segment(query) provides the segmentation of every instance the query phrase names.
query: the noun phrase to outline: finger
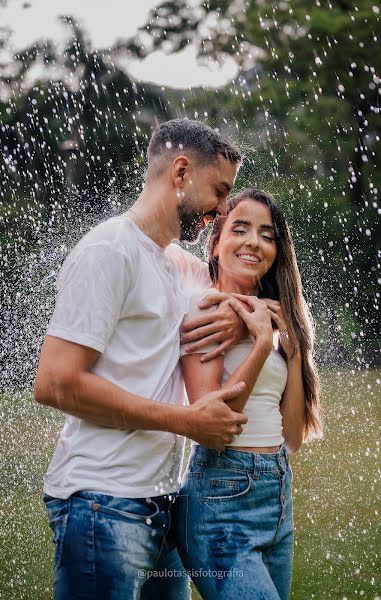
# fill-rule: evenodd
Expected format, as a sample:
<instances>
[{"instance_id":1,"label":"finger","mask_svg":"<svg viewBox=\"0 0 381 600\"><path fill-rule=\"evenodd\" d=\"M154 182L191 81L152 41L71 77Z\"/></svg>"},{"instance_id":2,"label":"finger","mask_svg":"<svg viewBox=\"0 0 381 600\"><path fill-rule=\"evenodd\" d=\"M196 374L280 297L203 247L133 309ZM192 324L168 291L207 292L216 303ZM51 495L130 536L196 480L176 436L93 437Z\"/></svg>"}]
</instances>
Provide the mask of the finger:
<instances>
[{"instance_id":1,"label":"finger","mask_svg":"<svg viewBox=\"0 0 381 600\"><path fill-rule=\"evenodd\" d=\"M245 302L246 302L250 299L255 297L257 296L253 296L236 293L232 292L231 295Z\"/></svg>"},{"instance_id":2,"label":"finger","mask_svg":"<svg viewBox=\"0 0 381 600\"><path fill-rule=\"evenodd\" d=\"M272 299L265 298L261 298L261 300L267 304L267 305L272 307L275 308L281 308L280 302Z\"/></svg>"},{"instance_id":3,"label":"finger","mask_svg":"<svg viewBox=\"0 0 381 600\"><path fill-rule=\"evenodd\" d=\"M232 399L236 397L245 389L246 385L243 381L233 385L226 388L224 388L218 391L218 397L222 400L227 400ZM236 421L239 423L245 422L247 421ZM238 416L238 413L234 413L237 414Z\"/></svg>"},{"instance_id":4,"label":"finger","mask_svg":"<svg viewBox=\"0 0 381 600\"><path fill-rule=\"evenodd\" d=\"M280 315L275 312L271 310L270 309L270 314L272 319L276 324L277 325L279 330L282 331L280 330L286 331L286 325Z\"/></svg>"},{"instance_id":5,"label":"finger","mask_svg":"<svg viewBox=\"0 0 381 600\"><path fill-rule=\"evenodd\" d=\"M198 340L191 344L184 347L185 352L188 353L196 352L201 349L215 343L220 343L223 338L224 333L220 332L216 332L216 333Z\"/></svg>"},{"instance_id":6,"label":"finger","mask_svg":"<svg viewBox=\"0 0 381 600\"><path fill-rule=\"evenodd\" d=\"M246 315L251 314L241 303L230 299L229 304L240 316L244 313Z\"/></svg>"},{"instance_id":7,"label":"finger","mask_svg":"<svg viewBox=\"0 0 381 600\"><path fill-rule=\"evenodd\" d=\"M248 325L249 321L249 316L251 313L243 307L240 303L236 302L232 302L231 304L232 308L236 311L237 315L241 318L244 323Z\"/></svg>"},{"instance_id":8,"label":"finger","mask_svg":"<svg viewBox=\"0 0 381 600\"><path fill-rule=\"evenodd\" d=\"M267 307L275 312L279 312L281 311L281 307L279 305L279 307L270 303L271 302L264 301L264 303Z\"/></svg>"},{"instance_id":9,"label":"finger","mask_svg":"<svg viewBox=\"0 0 381 600\"><path fill-rule=\"evenodd\" d=\"M199 308L207 308L217 304L219 304L224 300L229 298L229 294L221 292L215 292L217 293L213 293L209 294L202 299L198 304Z\"/></svg>"},{"instance_id":10,"label":"finger","mask_svg":"<svg viewBox=\"0 0 381 600\"><path fill-rule=\"evenodd\" d=\"M259 299L255 296L246 296L241 294L235 293L230 294L233 296L242 302L243 302L253 309L254 306L254 302Z\"/></svg>"},{"instance_id":11,"label":"finger","mask_svg":"<svg viewBox=\"0 0 381 600\"><path fill-rule=\"evenodd\" d=\"M181 329L181 331L186 332L202 327L211 323L215 321L215 317L214 313L208 313L206 315L192 319L182 324Z\"/></svg>"},{"instance_id":12,"label":"finger","mask_svg":"<svg viewBox=\"0 0 381 600\"><path fill-rule=\"evenodd\" d=\"M194 342L200 339L213 334L219 331L219 327L214 323L195 329L180 336L180 344L186 344Z\"/></svg>"},{"instance_id":13,"label":"finger","mask_svg":"<svg viewBox=\"0 0 381 600\"><path fill-rule=\"evenodd\" d=\"M200 360L202 363L207 362L214 359L220 355L230 346L230 342L225 340L216 347L213 351L206 353L202 355Z\"/></svg>"},{"instance_id":14,"label":"finger","mask_svg":"<svg viewBox=\"0 0 381 600\"><path fill-rule=\"evenodd\" d=\"M233 411L236 418L235 417L236 424L242 425L247 423L248 419L247 415L246 415L242 413L238 413Z\"/></svg>"}]
</instances>

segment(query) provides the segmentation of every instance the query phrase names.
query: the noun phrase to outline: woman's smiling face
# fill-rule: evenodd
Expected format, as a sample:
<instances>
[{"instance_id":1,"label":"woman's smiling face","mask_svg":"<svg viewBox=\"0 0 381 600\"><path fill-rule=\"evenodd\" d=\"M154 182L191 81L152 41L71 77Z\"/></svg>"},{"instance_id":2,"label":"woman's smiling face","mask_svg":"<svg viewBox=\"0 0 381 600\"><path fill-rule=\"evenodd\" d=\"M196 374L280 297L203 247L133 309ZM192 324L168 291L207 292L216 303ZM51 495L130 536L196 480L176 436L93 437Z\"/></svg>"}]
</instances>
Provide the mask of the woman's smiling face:
<instances>
[{"instance_id":1,"label":"woman's smiling face","mask_svg":"<svg viewBox=\"0 0 381 600\"><path fill-rule=\"evenodd\" d=\"M235 291L239 288L245 293L258 293L258 282L269 270L274 263L277 255L276 237L270 210L266 204L252 199L240 201L229 214L223 226L219 240L214 250L214 256L218 256L219 270L219 283L225 291Z\"/></svg>"}]
</instances>

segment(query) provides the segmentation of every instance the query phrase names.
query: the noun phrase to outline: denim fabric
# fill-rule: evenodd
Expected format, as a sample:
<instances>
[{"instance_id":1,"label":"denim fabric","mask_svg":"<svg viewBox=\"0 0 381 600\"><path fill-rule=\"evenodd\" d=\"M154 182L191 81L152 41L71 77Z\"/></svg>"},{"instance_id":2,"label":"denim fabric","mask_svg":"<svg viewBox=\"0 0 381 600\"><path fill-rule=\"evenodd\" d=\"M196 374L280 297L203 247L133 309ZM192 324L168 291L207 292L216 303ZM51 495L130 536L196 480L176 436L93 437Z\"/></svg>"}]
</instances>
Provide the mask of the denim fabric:
<instances>
[{"instance_id":1,"label":"denim fabric","mask_svg":"<svg viewBox=\"0 0 381 600\"><path fill-rule=\"evenodd\" d=\"M194 446L182 487L175 501L175 536L181 558L204 600L236 600L287 600L290 593L293 549L293 524L291 490L292 475L286 450L283 445L277 453L263 454L230 450L220 452L199 446Z\"/></svg>"},{"instance_id":2,"label":"denim fabric","mask_svg":"<svg viewBox=\"0 0 381 600\"><path fill-rule=\"evenodd\" d=\"M88 492L78 492L65 501L45 495L44 499L51 527L54 533L55 551L55 600L150 600L164 598L168 600L190 599L189 580L184 571L170 530L174 497L161 496L150 499L126 499Z\"/></svg>"}]
</instances>

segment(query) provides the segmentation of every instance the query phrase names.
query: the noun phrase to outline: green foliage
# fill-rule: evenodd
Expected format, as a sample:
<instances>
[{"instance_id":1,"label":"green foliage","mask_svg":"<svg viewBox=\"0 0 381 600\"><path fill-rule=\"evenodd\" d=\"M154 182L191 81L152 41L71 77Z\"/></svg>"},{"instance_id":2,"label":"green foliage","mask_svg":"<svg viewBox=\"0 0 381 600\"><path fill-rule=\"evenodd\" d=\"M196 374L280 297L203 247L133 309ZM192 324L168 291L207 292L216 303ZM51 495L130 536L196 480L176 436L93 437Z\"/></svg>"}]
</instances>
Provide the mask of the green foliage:
<instances>
[{"instance_id":1,"label":"green foliage","mask_svg":"<svg viewBox=\"0 0 381 600\"><path fill-rule=\"evenodd\" d=\"M8 97L0 102L0 181L0 274L11 277L18 255L33 251L42 224L71 209L73 200L82 205L82 212L91 209L100 209L113 188L121 189L128 182L130 170L141 160L155 118L167 119L169 115L164 95L152 86L134 83L125 72L115 64L124 49L94 50L85 34L71 17L63 17L62 21L69 31L63 52L52 40L37 43L15 55L11 65L0 64L0 81ZM32 81L31 69L41 70L40 81Z\"/></svg>"},{"instance_id":2,"label":"green foliage","mask_svg":"<svg viewBox=\"0 0 381 600\"><path fill-rule=\"evenodd\" d=\"M305 266L321 261L319 281L331 285L315 290L334 313L335 305L341 310L348 305L354 309L356 335L361 331L368 348L366 362L376 359L380 325L376 271L381 239L381 230L378 226L381 163L379 150L381 135L380 107L381 101L381 54L379 50L381 34L381 10L373 0L364 0L358 3L347 0L306 2L302 0L253 0L224 2L210 1L201 2L196 10L197 26L183 19L189 9L183 1L166 3L165 12L159 6L153 10L147 24L158 48L162 43L176 51L181 39L195 44L200 57L212 56L219 60L229 55L234 57L240 69L237 80L218 92L200 90L196 97L184 96L181 106L189 115L207 110L210 121L216 126L236 121L239 142L257 150L246 182L261 179L269 190L278 193L299 237L310 241L310 256ZM178 25L176 32L166 28L166 23L175 18ZM331 295L333 279L340 298ZM303 258L307 249L301 246L299 252ZM228 134L234 134L233 128L225 127Z\"/></svg>"}]
</instances>

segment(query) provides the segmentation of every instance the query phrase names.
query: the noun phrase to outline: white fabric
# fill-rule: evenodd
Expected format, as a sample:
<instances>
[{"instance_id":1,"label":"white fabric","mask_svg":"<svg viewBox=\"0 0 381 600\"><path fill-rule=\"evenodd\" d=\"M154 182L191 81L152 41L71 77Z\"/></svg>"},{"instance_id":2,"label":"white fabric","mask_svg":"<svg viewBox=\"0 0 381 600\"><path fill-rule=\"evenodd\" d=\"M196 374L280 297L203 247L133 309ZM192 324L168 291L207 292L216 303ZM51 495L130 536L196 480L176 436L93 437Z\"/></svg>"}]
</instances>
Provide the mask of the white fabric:
<instances>
[{"instance_id":1,"label":"white fabric","mask_svg":"<svg viewBox=\"0 0 381 600\"><path fill-rule=\"evenodd\" d=\"M102 353L92 369L94 373L133 393L156 401L182 405L184 401L183 387L178 359L180 354L179 327L190 302L181 287L180 270L190 285L193 278L207 280L207 266L178 247L171 247L165 252L125 216L110 219L91 230L78 244L66 259L58 278L58 296L47 334L93 348ZM67 414L54 455L45 477L45 492L52 496L65 499L78 490L87 490L122 497L147 497L173 492L179 488L184 439L180 436L167 432L153 431L119 430L95 425Z\"/></svg>"},{"instance_id":2,"label":"white fabric","mask_svg":"<svg viewBox=\"0 0 381 600\"><path fill-rule=\"evenodd\" d=\"M248 399L243 412L247 415L248 421L243 427L243 431L230 446L247 447L262 447L280 445L285 441L282 432L282 418L279 406L287 381L287 363L279 352L273 349L265 362ZM226 383L234 372L244 361L252 350L253 340L250 336L236 345L226 350L224 354L224 367L222 385ZM201 310L196 306L201 296L199 292L190 299L190 309L183 322L198 317ZM214 349L217 344L212 344L207 348L194 352L200 354ZM185 351L181 346L181 356L187 355Z\"/></svg>"},{"instance_id":3,"label":"white fabric","mask_svg":"<svg viewBox=\"0 0 381 600\"><path fill-rule=\"evenodd\" d=\"M186 295L190 297L199 292L200 292L200 299L204 296L203 292L212 286L212 284L209 273L208 265L192 254L184 249L179 245L174 242L167 247L166 251L167 255L171 257L175 263L181 275L183 289Z\"/></svg>"}]
</instances>

